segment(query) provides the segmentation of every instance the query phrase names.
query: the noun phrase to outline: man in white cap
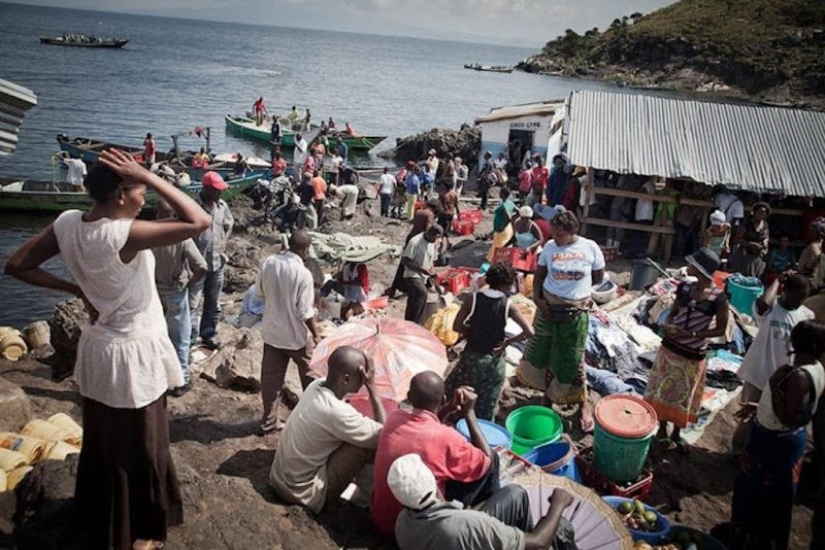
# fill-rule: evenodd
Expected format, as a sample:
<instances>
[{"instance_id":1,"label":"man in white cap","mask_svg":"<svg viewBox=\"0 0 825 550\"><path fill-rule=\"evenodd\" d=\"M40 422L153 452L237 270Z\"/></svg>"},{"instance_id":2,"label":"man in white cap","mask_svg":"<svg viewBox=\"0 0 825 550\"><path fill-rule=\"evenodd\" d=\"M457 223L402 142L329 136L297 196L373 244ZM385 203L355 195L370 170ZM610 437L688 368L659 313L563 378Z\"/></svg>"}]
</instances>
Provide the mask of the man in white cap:
<instances>
[{"instance_id":1,"label":"man in white cap","mask_svg":"<svg viewBox=\"0 0 825 550\"><path fill-rule=\"evenodd\" d=\"M502 489L477 509L467 509L459 502L445 502L439 493L434 475L417 454L407 454L395 460L388 473L387 482L394 496L404 507L396 522L395 529L397 543L401 550L429 548L434 549L473 550L481 548L493 548L505 550L538 550L575 548L572 526L562 516L563 511L573 503L573 496L557 488L549 499L550 509L534 528L528 494L522 487L512 484Z\"/></svg>"},{"instance_id":2,"label":"man in white cap","mask_svg":"<svg viewBox=\"0 0 825 550\"><path fill-rule=\"evenodd\" d=\"M221 311L220 300L224 276L224 269L227 259L225 252L227 242L231 235L234 224L234 218L226 202L221 199L222 192L230 187L217 172L209 171L201 178L202 190L195 199L212 218L211 227L194 238L199 250L206 261L207 269L205 276L190 289L189 301L192 324L191 341L194 343L199 335L206 348L217 349L217 327ZM203 312L201 317L199 309L203 300Z\"/></svg>"}]
</instances>

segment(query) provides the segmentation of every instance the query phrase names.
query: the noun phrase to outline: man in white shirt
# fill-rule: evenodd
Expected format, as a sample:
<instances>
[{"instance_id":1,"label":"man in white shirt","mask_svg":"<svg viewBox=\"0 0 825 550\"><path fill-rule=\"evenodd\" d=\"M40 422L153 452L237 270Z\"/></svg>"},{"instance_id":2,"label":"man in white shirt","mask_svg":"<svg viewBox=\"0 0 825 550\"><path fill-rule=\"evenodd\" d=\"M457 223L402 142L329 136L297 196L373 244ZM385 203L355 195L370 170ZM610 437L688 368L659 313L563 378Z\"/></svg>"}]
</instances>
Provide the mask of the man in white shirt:
<instances>
[{"instance_id":1,"label":"man in white shirt","mask_svg":"<svg viewBox=\"0 0 825 550\"><path fill-rule=\"evenodd\" d=\"M634 219L635 223L645 225L653 225L654 215L654 206L653 201L645 199L637 199L635 209L635 214ZM633 233L631 253L633 257L644 257L650 237L649 233L642 231L634 231ZM654 195L656 191L654 179L648 179L639 190L639 192L650 195Z\"/></svg>"},{"instance_id":2,"label":"man in white shirt","mask_svg":"<svg viewBox=\"0 0 825 550\"><path fill-rule=\"evenodd\" d=\"M309 363L314 345L320 340L315 322L315 293L312 275L304 264L304 260L309 254L312 239L307 232L302 230L294 232L289 240L289 249L285 252L270 256L264 261L255 283L257 295L264 301L264 311L262 319L262 332L264 343L261 374L263 413L259 434L264 435L284 427L278 416L283 385L290 359L295 362L299 370L302 385L305 390L314 379L309 375Z\"/></svg>"},{"instance_id":3,"label":"man in white shirt","mask_svg":"<svg viewBox=\"0 0 825 550\"><path fill-rule=\"evenodd\" d=\"M730 192L726 185L720 184L714 186L711 192L711 196L718 209L724 213L726 217L726 222L731 225L734 236L735 230L744 217L744 206L741 200Z\"/></svg>"},{"instance_id":4,"label":"man in white shirt","mask_svg":"<svg viewBox=\"0 0 825 550\"><path fill-rule=\"evenodd\" d=\"M66 181L69 185L71 191L81 192L85 191L84 185L84 180L87 175L87 169L85 164L81 159L69 158L64 158L63 161L67 168L67 172Z\"/></svg>"},{"instance_id":5,"label":"man in white shirt","mask_svg":"<svg viewBox=\"0 0 825 550\"><path fill-rule=\"evenodd\" d=\"M302 133L297 133L295 137L295 144L293 152L294 177L300 182L303 164L305 163L307 157L308 143L304 138Z\"/></svg>"},{"instance_id":6,"label":"man in white shirt","mask_svg":"<svg viewBox=\"0 0 825 550\"><path fill-rule=\"evenodd\" d=\"M386 412L376 391L374 383L374 367L369 357L351 346L341 346L328 357L328 378L314 381L306 390L284 427L270 471L270 483L281 498L307 507L315 513L336 502L340 495L374 455L386 416ZM362 385L366 386L375 420L364 416L343 399L347 394L358 392Z\"/></svg>"},{"instance_id":7,"label":"man in white shirt","mask_svg":"<svg viewBox=\"0 0 825 550\"><path fill-rule=\"evenodd\" d=\"M778 277L755 302L753 313L759 327L759 332L747 352L737 374L744 383L740 399L742 403L759 403L763 389L768 383L772 375L781 367L790 363L789 345L791 331L796 325L804 320L813 320L815 316L814 312L803 304L807 298L810 291L810 283L807 278L799 274ZM742 421L738 426L732 440L732 452L737 456L743 451L750 431L750 423ZM780 283L784 283L783 294L777 298Z\"/></svg>"},{"instance_id":8,"label":"man in white shirt","mask_svg":"<svg viewBox=\"0 0 825 550\"><path fill-rule=\"evenodd\" d=\"M384 167L383 173L380 179L379 187L380 205L380 215L383 217L389 217L391 201L395 188L396 181L394 176L389 173L389 167Z\"/></svg>"},{"instance_id":9,"label":"man in white shirt","mask_svg":"<svg viewBox=\"0 0 825 550\"><path fill-rule=\"evenodd\" d=\"M420 324L424 322L423 317L427 301L427 292L426 283L434 274L433 266L437 255L436 246L443 236L443 230L438 224L430 226L425 232L411 238L404 250L401 263L404 268L404 278L408 286L407 301L405 312L405 320Z\"/></svg>"}]
</instances>

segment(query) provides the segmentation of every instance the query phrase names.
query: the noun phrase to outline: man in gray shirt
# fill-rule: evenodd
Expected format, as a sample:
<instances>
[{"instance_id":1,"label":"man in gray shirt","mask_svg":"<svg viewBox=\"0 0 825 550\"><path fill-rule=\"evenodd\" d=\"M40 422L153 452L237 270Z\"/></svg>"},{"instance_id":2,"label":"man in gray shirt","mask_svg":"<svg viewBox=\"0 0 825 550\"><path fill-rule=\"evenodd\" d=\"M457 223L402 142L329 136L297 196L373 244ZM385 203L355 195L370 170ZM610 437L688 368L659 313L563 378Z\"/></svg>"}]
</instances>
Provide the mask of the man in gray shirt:
<instances>
[{"instance_id":1,"label":"man in gray shirt","mask_svg":"<svg viewBox=\"0 0 825 550\"><path fill-rule=\"evenodd\" d=\"M224 268L227 260L225 252L227 242L231 235L235 220L226 202L221 199L222 192L229 187L217 172L209 171L202 178L202 189L196 200L213 219L210 228L195 237L195 241L207 264L207 274L190 290L190 308L192 320L192 343L200 336L203 344L211 349L217 349L217 327L220 315L220 299L224 276ZM200 315L201 298L203 298L203 315Z\"/></svg>"},{"instance_id":2,"label":"man in gray shirt","mask_svg":"<svg viewBox=\"0 0 825 550\"><path fill-rule=\"evenodd\" d=\"M572 550L576 548L572 526L562 516L562 512L573 503L573 496L557 488L550 498L550 509L534 528L528 495L522 487L514 484L508 485L475 510L466 509L458 502L445 502L439 494L435 477L418 454L407 454L395 460L387 476L388 485L396 499L405 507L396 521L395 534L400 550L448 548L458 550L474 550L480 548L507 550Z\"/></svg>"}]
</instances>

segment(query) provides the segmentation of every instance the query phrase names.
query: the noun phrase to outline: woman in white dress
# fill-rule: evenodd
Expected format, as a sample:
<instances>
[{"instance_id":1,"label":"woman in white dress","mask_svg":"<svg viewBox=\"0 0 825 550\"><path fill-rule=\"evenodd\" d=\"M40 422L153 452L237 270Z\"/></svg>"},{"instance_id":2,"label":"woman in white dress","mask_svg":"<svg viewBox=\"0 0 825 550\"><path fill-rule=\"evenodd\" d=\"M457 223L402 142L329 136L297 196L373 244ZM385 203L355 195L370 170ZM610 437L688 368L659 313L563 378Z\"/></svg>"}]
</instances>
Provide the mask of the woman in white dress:
<instances>
[{"instance_id":1,"label":"woman in white dress","mask_svg":"<svg viewBox=\"0 0 825 550\"><path fill-rule=\"evenodd\" d=\"M75 500L79 530L86 548L130 549L137 540L150 541L145 548L160 548L166 538L167 526L182 523L181 497L170 452L166 391L184 384L179 363L168 333L161 304L154 282L154 258L151 248L176 244L196 235L210 226L210 216L186 194L139 165L134 158L116 149L102 152L99 163L90 170L86 185L94 203L88 212L69 210L16 251L6 263L6 273L34 285L63 291L82 298L91 316L90 324L84 327L79 341L75 375L82 399L84 438L78 466ZM175 210L178 219L145 221L135 219L145 203L146 188L151 188ZM64 280L42 268L42 264L59 253L65 262L74 281Z\"/></svg>"}]
</instances>

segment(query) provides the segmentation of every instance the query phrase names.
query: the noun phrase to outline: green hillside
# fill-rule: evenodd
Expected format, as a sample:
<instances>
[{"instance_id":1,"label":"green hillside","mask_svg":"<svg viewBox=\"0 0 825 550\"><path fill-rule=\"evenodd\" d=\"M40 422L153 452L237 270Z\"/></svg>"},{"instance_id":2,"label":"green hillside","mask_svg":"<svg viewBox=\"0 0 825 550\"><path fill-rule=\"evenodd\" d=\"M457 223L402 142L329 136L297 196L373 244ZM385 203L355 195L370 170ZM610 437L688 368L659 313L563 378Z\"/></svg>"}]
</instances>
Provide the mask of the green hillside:
<instances>
[{"instance_id":1,"label":"green hillside","mask_svg":"<svg viewBox=\"0 0 825 550\"><path fill-rule=\"evenodd\" d=\"M520 63L519 68L529 72L601 78L639 86L649 86L719 92L777 102L811 103L825 108L825 0L683 0L645 16L637 13L614 21L607 30L593 29L579 32L569 29L561 36L547 43L543 52Z\"/></svg>"}]
</instances>

